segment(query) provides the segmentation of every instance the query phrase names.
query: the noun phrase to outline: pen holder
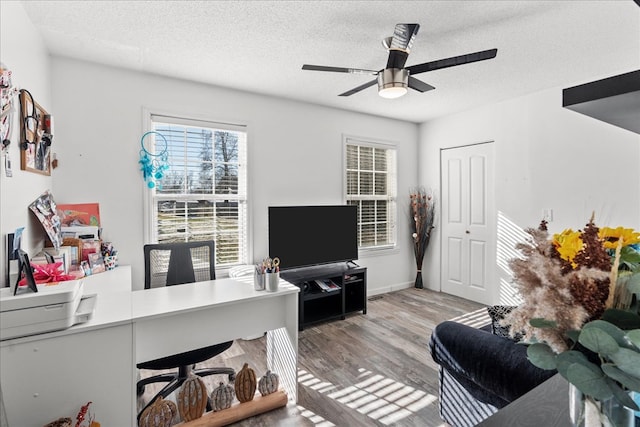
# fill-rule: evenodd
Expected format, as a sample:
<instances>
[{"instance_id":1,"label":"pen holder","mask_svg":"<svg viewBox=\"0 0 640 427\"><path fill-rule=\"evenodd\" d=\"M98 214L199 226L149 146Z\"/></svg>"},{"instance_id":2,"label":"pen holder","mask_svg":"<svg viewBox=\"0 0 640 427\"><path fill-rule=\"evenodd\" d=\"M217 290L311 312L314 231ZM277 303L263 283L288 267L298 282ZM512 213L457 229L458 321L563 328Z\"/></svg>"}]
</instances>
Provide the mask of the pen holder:
<instances>
[{"instance_id":1,"label":"pen holder","mask_svg":"<svg viewBox=\"0 0 640 427\"><path fill-rule=\"evenodd\" d=\"M255 271L254 274L254 289L258 291L264 290L265 288L265 274L257 271Z\"/></svg>"},{"instance_id":2,"label":"pen holder","mask_svg":"<svg viewBox=\"0 0 640 427\"><path fill-rule=\"evenodd\" d=\"M270 292L275 292L278 290L279 280L279 272L267 272L266 274L265 272L266 280L266 290Z\"/></svg>"},{"instance_id":3,"label":"pen holder","mask_svg":"<svg viewBox=\"0 0 640 427\"><path fill-rule=\"evenodd\" d=\"M114 270L117 265L117 255L112 255L114 256L105 256L104 258L104 262L106 270Z\"/></svg>"}]
</instances>

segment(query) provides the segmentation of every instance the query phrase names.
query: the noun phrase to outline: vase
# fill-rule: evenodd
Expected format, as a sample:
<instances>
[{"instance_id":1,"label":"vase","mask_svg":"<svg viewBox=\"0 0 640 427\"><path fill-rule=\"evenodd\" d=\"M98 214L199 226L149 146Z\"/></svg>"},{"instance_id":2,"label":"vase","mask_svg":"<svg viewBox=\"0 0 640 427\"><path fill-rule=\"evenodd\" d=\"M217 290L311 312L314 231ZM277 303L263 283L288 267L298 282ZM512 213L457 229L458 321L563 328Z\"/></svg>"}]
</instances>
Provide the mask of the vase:
<instances>
[{"instance_id":1,"label":"vase","mask_svg":"<svg viewBox=\"0 0 640 427\"><path fill-rule=\"evenodd\" d=\"M422 274L420 270L418 270L414 284L415 288L422 289L423 287L423 285Z\"/></svg>"},{"instance_id":2,"label":"vase","mask_svg":"<svg viewBox=\"0 0 640 427\"><path fill-rule=\"evenodd\" d=\"M569 384L569 414L573 427L635 427L636 423L633 411L620 404L616 399L612 398L604 401L600 401L585 395L572 384Z\"/></svg>"}]
</instances>

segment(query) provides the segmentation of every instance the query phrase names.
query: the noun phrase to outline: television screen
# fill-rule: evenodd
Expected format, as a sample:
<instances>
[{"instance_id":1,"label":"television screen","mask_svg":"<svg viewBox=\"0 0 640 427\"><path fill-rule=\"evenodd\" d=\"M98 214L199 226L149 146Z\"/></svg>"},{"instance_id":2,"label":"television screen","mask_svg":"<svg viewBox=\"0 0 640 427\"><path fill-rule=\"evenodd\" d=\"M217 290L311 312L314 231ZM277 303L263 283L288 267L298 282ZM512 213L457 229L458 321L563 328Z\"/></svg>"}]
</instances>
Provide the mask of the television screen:
<instances>
[{"instance_id":1,"label":"television screen","mask_svg":"<svg viewBox=\"0 0 640 427\"><path fill-rule=\"evenodd\" d=\"M280 269L288 269L313 265L356 260L358 256L357 237L357 206L339 205L328 205L326 206L293 206L269 207L269 256L280 258Z\"/></svg>"}]
</instances>

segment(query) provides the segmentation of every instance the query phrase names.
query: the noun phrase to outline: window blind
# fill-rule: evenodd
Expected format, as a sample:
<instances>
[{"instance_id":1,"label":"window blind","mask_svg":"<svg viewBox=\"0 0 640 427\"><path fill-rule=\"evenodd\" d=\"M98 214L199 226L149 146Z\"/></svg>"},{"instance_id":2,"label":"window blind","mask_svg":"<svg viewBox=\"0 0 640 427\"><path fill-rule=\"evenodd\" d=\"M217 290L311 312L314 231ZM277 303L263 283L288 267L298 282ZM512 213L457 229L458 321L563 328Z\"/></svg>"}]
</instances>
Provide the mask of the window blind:
<instances>
[{"instance_id":1,"label":"window blind","mask_svg":"<svg viewBox=\"0 0 640 427\"><path fill-rule=\"evenodd\" d=\"M212 240L216 241L216 267L227 267L248 262L247 213L247 179L246 156L247 134L245 128L241 126L156 115L151 115L153 130L162 134L167 140L168 159L169 167L152 191L152 211L153 236L158 243L169 242ZM164 144L163 140L155 140L155 144Z\"/></svg>"},{"instance_id":2,"label":"window blind","mask_svg":"<svg viewBox=\"0 0 640 427\"><path fill-rule=\"evenodd\" d=\"M358 232L359 248L387 247L395 245L396 241L395 227L396 219L396 194L397 190L396 177L396 149L388 146L347 139L345 150L345 164L346 170L345 191L347 204L354 205L358 207Z\"/></svg>"}]
</instances>

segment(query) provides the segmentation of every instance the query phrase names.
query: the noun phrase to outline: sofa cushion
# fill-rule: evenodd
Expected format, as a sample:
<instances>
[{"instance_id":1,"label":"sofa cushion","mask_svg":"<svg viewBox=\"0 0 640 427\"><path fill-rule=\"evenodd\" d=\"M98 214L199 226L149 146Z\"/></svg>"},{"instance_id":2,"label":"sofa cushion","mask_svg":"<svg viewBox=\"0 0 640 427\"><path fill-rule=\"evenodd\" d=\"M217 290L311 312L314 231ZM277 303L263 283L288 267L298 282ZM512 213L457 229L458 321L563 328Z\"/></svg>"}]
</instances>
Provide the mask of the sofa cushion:
<instances>
[{"instance_id":1,"label":"sofa cushion","mask_svg":"<svg viewBox=\"0 0 640 427\"><path fill-rule=\"evenodd\" d=\"M487 307L487 312L491 320L491 332L495 335L505 338L510 339L516 342L521 341L523 337L521 333L517 333L512 337L510 334L510 326L503 326L500 322L504 319L506 315L510 313L517 306L495 305Z\"/></svg>"},{"instance_id":2,"label":"sofa cushion","mask_svg":"<svg viewBox=\"0 0 640 427\"><path fill-rule=\"evenodd\" d=\"M526 356L527 346L457 322L446 321L435 327L429 344L433 360L455 378L478 400L500 408L513 401L554 375L556 371L539 369L529 362Z\"/></svg>"}]
</instances>

